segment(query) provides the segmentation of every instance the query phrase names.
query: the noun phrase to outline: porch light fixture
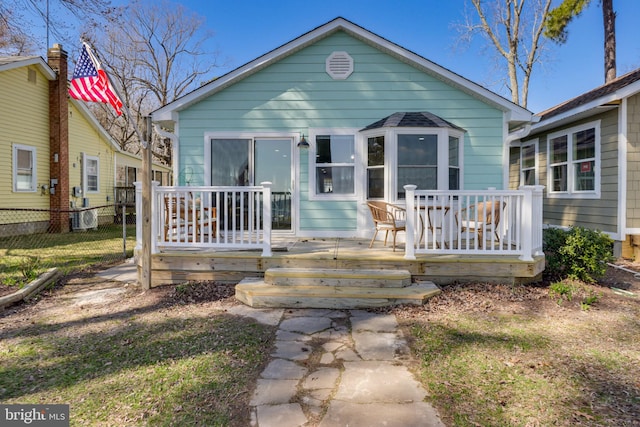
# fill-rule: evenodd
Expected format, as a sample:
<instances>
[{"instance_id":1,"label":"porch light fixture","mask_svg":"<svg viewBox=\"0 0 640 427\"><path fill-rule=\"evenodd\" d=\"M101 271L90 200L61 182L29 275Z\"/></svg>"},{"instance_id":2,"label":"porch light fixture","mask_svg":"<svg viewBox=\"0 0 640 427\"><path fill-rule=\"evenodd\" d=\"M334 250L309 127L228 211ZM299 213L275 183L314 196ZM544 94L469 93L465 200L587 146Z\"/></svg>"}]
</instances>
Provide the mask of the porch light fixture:
<instances>
[{"instance_id":1,"label":"porch light fixture","mask_svg":"<svg viewBox=\"0 0 640 427\"><path fill-rule=\"evenodd\" d=\"M310 145L309 144L305 138L304 134L302 134L301 138L297 145L297 147L302 148L309 148Z\"/></svg>"}]
</instances>

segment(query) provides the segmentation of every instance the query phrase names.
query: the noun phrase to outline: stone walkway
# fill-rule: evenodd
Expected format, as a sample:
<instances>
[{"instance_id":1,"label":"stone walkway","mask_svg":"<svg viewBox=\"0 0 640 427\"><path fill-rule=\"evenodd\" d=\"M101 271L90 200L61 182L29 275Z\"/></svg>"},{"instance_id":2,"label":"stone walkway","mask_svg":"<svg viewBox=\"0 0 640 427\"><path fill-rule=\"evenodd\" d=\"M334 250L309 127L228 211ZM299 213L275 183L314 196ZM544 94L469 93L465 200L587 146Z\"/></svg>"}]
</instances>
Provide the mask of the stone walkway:
<instances>
[{"instance_id":1,"label":"stone walkway","mask_svg":"<svg viewBox=\"0 0 640 427\"><path fill-rule=\"evenodd\" d=\"M399 328L395 316L355 310L303 309L254 309L244 305L237 305L228 310L229 314L251 317L264 324L279 325L273 359L262 373L251 401L252 427L291 427L295 426L316 427L444 427L433 407L425 402L426 392L407 369L406 363L410 358L408 346ZM136 281L136 266L129 262L103 272L99 275L110 280Z\"/></svg>"},{"instance_id":2,"label":"stone walkway","mask_svg":"<svg viewBox=\"0 0 640 427\"><path fill-rule=\"evenodd\" d=\"M279 325L273 359L262 373L251 401L252 427L330 426L353 427L361 426L374 427L443 426L434 409L424 401L426 393L402 362L409 359L409 350L394 316L355 310L296 309L285 310Z\"/></svg>"}]
</instances>

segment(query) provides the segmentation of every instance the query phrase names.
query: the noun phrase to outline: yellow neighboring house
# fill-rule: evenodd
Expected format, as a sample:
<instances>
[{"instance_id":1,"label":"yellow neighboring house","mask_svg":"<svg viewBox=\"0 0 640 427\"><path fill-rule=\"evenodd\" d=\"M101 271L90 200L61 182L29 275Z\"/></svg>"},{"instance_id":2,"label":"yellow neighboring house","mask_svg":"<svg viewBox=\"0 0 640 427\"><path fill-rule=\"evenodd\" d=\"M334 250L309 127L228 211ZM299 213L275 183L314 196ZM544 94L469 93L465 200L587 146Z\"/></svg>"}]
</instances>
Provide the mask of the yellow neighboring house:
<instances>
[{"instance_id":1,"label":"yellow neighboring house","mask_svg":"<svg viewBox=\"0 0 640 427\"><path fill-rule=\"evenodd\" d=\"M48 63L40 57L0 57L0 229L0 236L44 232L65 232L73 229L77 209L104 206L99 210L101 223L114 220L117 187L131 187L138 174L142 163L139 157L121 150L116 142L100 125L84 102L74 100L67 96L67 57L61 47L57 45L48 52ZM165 185L171 182L170 167L153 165L154 177L160 178Z\"/></svg>"}]
</instances>

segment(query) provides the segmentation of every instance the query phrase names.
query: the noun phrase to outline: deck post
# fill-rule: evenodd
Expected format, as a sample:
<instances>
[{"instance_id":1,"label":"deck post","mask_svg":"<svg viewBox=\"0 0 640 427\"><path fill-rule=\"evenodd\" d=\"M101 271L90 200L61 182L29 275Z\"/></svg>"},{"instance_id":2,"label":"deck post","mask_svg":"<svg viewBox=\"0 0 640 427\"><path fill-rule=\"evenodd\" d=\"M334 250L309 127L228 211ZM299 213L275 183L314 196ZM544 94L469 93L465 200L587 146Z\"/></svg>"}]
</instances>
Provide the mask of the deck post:
<instances>
[{"instance_id":1,"label":"deck post","mask_svg":"<svg viewBox=\"0 0 640 427\"><path fill-rule=\"evenodd\" d=\"M522 186L521 189L524 193L524 196L522 200L522 216L521 220L522 240L522 253L519 260L526 261L532 261L533 259L532 255L533 233L533 188L529 186Z\"/></svg>"},{"instance_id":2,"label":"deck post","mask_svg":"<svg viewBox=\"0 0 640 427\"><path fill-rule=\"evenodd\" d=\"M415 251L415 247L414 243L416 227L416 213L419 215L415 208L415 191L418 187L415 185L406 185L403 187L405 190L406 212L406 233L405 254L404 258L408 260L416 260Z\"/></svg>"},{"instance_id":3,"label":"deck post","mask_svg":"<svg viewBox=\"0 0 640 427\"><path fill-rule=\"evenodd\" d=\"M532 190L532 228L533 226L532 233L532 250L534 255L543 255L543 212L543 191L546 186L540 185L530 186Z\"/></svg>"},{"instance_id":4,"label":"deck post","mask_svg":"<svg viewBox=\"0 0 640 427\"><path fill-rule=\"evenodd\" d=\"M134 182L135 192L135 208L136 216L135 214L136 226L136 245L133 251L138 255L142 248L142 183L138 181Z\"/></svg>"},{"instance_id":5,"label":"deck post","mask_svg":"<svg viewBox=\"0 0 640 427\"><path fill-rule=\"evenodd\" d=\"M158 241L159 225L158 194L157 190L158 190L159 183L156 181L152 181L151 193L150 197L151 219L151 254L155 254L158 253Z\"/></svg>"},{"instance_id":6,"label":"deck post","mask_svg":"<svg viewBox=\"0 0 640 427\"><path fill-rule=\"evenodd\" d=\"M262 257L272 257L271 243L272 221L271 187L273 183L266 181L261 183L263 190L263 248Z\"/></svg>"}]
</instances>

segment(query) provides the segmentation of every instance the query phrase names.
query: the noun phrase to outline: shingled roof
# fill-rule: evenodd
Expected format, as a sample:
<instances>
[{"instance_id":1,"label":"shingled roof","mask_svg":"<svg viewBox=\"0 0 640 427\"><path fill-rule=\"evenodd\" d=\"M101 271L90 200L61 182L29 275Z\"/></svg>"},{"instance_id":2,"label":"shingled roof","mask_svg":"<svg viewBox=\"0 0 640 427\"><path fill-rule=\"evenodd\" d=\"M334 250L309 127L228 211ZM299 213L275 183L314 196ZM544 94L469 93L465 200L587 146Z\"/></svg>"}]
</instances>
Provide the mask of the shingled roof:
<instances>
[{"instance_id":1,"label":"shingled roof","mask_svg":"<svg viewBox=\"0 0 640 427\"><path fill-rule=\"evenodd\" d=\"M448 121L436 115L429 112L397 112L393 114L375 122L360 130L363 131L387 127L413 127L436 128L440 128L447 127L463 131L465 130Z\"/></svg>"},{"instance_id":2,"label":"shingled roof","mask_svg":"<svg viewBox=\"0 0 640 427\"><path fill-rule=\"evenodd\" d=\"M566 112L612 93L633 83L640 80L640 68L631 72L619 77L608 83L583 94L577 97L560 104L540 113L536 114L543 121Z\"/></svg>"}]
</instances>

